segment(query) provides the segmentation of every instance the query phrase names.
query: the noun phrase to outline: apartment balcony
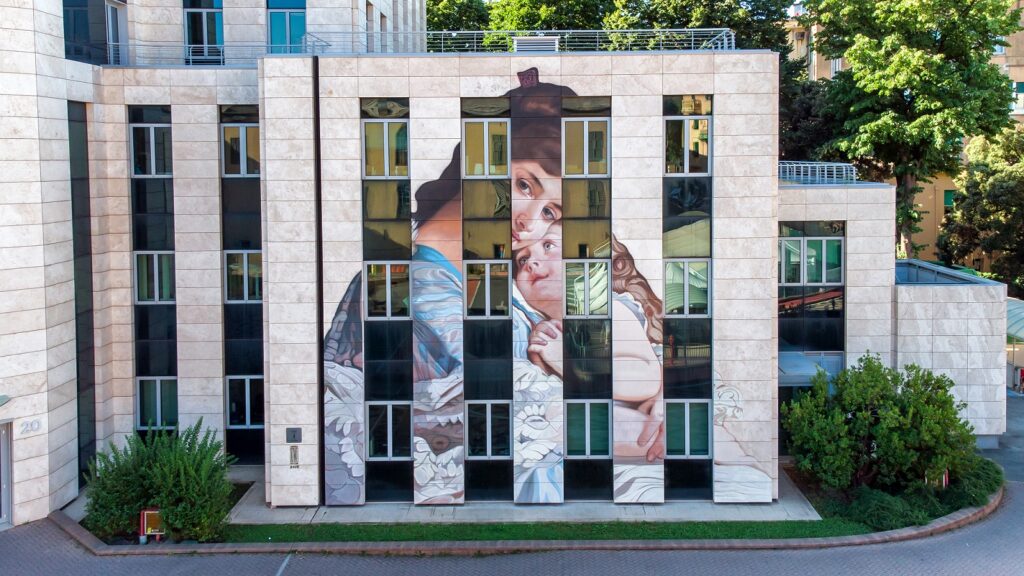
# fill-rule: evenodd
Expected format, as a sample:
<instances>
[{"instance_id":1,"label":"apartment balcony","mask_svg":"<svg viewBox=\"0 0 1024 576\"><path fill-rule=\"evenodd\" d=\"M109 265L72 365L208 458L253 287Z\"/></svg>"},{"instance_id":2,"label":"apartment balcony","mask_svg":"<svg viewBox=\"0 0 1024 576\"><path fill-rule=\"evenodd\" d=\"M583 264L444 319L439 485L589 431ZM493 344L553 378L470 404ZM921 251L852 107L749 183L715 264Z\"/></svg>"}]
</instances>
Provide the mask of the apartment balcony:
<instances>
[{"instance_id":1,"label":"apartment balcony","mask_svg":"<svg viewBox=\"0 0 1024 576\"><path fill-rule=\"evenodd\" d=\"M736 49L734 32L728 29L661 29L653 30L487 31L378 32L352 32L306 33L298 45L277 45L236 43L215 45L157 44L131 43L82 46L66 43L66 50L69 55L85 50L99 58L103 64L115 66L210 66L255 67L258 59L270 55L317 55L459 53L536 53L646 51L724 51Z\"/></svg>"},{"instance_id":2,"label":"apartment balcony","mask_svg":"<svg viewBox=\"0 0 1024 576\"><path fill-rule=\"evenodd\" d=\"M844 186L858 183L856 170L853 164L830 162L792 161L780 161L778 165L778 178L781 184L812 185L835 185Z\"/></svg>"}]
</instances>

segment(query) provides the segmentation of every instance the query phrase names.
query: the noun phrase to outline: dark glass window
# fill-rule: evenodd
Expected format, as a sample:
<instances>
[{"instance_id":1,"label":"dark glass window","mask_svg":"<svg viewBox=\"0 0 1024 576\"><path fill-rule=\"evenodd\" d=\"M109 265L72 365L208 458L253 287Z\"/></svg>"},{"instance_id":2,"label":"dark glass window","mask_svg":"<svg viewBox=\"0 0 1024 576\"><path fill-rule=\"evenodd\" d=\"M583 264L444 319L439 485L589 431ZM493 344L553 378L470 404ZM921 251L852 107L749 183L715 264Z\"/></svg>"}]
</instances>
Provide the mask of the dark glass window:
<instances>
[{"instance_id":1,"label":"dark glass window","mask_svg":"<svg viewBox=\"0 0 1024 576\"><path fill-rule=\"evenodd\" d=\"M564 366L564 398L585 399L606 399L612 396L612 361L611 320L577 319L566 319L563 323L564 329L563 344Z\"/></svg>"},{"instance_id":2,"label":"dark glass window","mask_svg":"<svg viewBox=\"0 0 1024 576\"><path fill-rule=\"evenodd\" d=\"M507 317L510 313L510 284L509 279L510 263L506 261L494 262L483 262L475 261L465 263L466 272L465 277L466 317Z\"/></svg>"},{"instance_id":3,"label":"dark glass window","mask_svg":"<svg viewBox=\"0 0 1024 576\"><path fill-rule=\"evenodd\" d=\"M257 105L220 105L220 123L248 123L259 124L259 110ZM304 3L304 0L298 0L300 1Z\"/></svg>"},{"instance_id":4,"label":"dark glass window","mask_svg":"<svg viewBox=\"0 0 1024 576\"><path fill-rule=\"evenodd\" d=\"M258 179L225 178L221 180L223 220L223 250L259 250L261 245L260 183Z\"/></svg>"},{"instance_id":5,"label":"dark glass window","mask_svg":"<svg viewBox=\"0 0 1024 576\"><path fill-rule=\"evenodd\" d=\"M410 403L369 403L367 407L367 454L369 459L405 459L411 457L412 419L412 408Z\"/></svg>"},{"instance_id":6,"label":"dark glass window","mask_svg":"<svg viewBox=\"0 0 1024 576\"><path fill-rule=\"evenodd\" d=\"M173 180L169 178L149 179L132 178L131 182L133 211L132 223L133 227L132 241L134 250L142 250L153 251L174 249L173 202Z\"/></svg>"},{"instance_id":7,"label":"dark glass window","mask_svg":"<svg viewBox=\"0 0 1024 576\"><path fill-rule=\"evenodd\" d=\"M610 246L611 230L610 221L611 199L611 181L602 179L566 179L562 181L563 191L563 257L568 258L608 258L611 253Z\"/></svg>"},{"instance_id":8,"label":"dark glass window","mask_svg":"<svg viewBox=\"0 0 1024 576\"><path fill-rule=\"evenodd\" d=\"M413 498L413 464L412 460L398 461L390 461L370 460L365 463L366 473L366 501L371 502L411 502Z\"/></svg>"},{"instance_id":9,"label":"dark glass window","mask_svg":"<svg viewBox=\"0 0 1024 576\"><path fill-rule=\"evenodd\" d=\"M712 115L712 95L686 95L684 96L663 96L663 114L666 116L689 116L691 115L704 116Z\"/></svg>"},{"instance_id":10,"label":"dark glass window","mask_svg":"<svg viewBox=\"0 0 1024 576\"><path fill-rule=\"evenodd\" d=\"M604 501L613 500L613 481L612 458L606 459L566 459L565 464L565 500L569 501L574 500Z\"/></svg>"},{"instance_id":11,"label":"dark glass window","mask_svg":"<svg viewBox=\"0 0 1024 576\"><path fill-rule=\"evenodd\" d=\"M128 122L131 124L141 123L148 124L171 124L171 107L169 106L128 106Z\"/></svg>"},{"instance_id":12,"label":"dark glass window","mask_svg":"<svg viewBox=\"0 0 1024 576\"><path fill-rule=\"evenodd\" d=\"M711 178L665 178L663 185L664 202L663 223L663 258L711 257L711 221L712 197Z\"/></svg>"},{"instance_id":13,"label":"dark glass window","mask_svg":"<svg viewBox=\"0 0 1024 576\"><path fill-rule=\"evenodd\" d=\"M507 97L492 97L490 98L462 98L461 103L461 109L462 117L467 118L500 118L509 117L510 109L510 99Z\"/></svg>"},{"instance_id":14,"label":"dark glass window","mask_svg":"<svg viewBox=\"0 0 1024 576\"><path fill-rule=\"evenodd\" d=\"M711 318L677 319L673 318L664 320L664 393L666 398L710 398L712 385L711 356Z\"/></svg>"},{"instance_id":15,"label":"dark glass window","mask_svg":"<svg viewBox=\"0 0 1024 576\"><path fill-rule=\"evenodd\" d=\"M412 400L413 361L412 342L412 322L404 321L388 321L384 322L364 322L365 333L364 348L365 393L367 400Z\"/></svg>"},{"instance_id":16,"label":"dark glass window","mask_svg":"<svg viewBox=\"0 0 1024 576\"><path fill-rule=\"evenodd\" d=\"M665 500L710 500L712 496L712 461L708 459L690 459L676 460L670 459L665 461Z\"/></svg>"},{"instance_id":17,"label":"dark glass window","mask_svg":"<svg viewBox=\"0 0 1024 576\"><path fill-rule=\"evenodd\" d=\"M513 463L511 459L501 460L476 460L470 459L465 462L466 486L466 501L511 501L513 497Z\"/></svg>"},{"instance_id":18,"label":"dark glass window","mask_svg":"<svg viewBox=\"0 0 1024 576\"><path fill-rule=\"evenodd\" d=\"M512 399L512 345L513 337L511 320L466 320L464 324L464 391L466 400Z\"/></svg>"},{"instance_id":19,"label":"dark glass window","mask_svg":"<svg viewBox=\"0 0 1024 576\"><path fill-rule=\"evenodd\" d=\"M562 111L562 116L583 117L604 117L611 116L611 97L607 96L573 97L568 96L561 99Z\"/></svg>"},{"instance_id":20,"label":"dark glass window","mask_svg":"<svg viewBox=\"0 0 1024 576\"><path fill-rule=\"evenodd\" d=\"M511 215L510 196L510 180L464 180L462 184L463 188L463 217L467 220L477 220L481 219L492 220L509 220Z\"/></svg>"},{"instance_id":21,"label":"dark glass window","mask_svg":"<svg viewBox=\"0 0 1024 576\"><path fill-rule=\"evenodd\" d=\"M407 260L411 258L412 244L411 235L412 229L410 208L411 204L410 186L408 181L363 181L363 254L365 260Z\"/></svg>"}]
</instances>

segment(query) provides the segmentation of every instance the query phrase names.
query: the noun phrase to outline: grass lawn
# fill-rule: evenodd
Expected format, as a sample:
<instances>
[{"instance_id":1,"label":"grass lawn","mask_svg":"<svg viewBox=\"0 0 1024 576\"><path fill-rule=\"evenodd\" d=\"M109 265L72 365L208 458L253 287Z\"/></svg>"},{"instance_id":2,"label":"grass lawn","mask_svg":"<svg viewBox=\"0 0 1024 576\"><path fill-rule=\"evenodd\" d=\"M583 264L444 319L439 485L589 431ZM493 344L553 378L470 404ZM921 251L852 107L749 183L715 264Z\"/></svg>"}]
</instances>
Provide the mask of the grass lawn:
<instances>
[{"instance_id":1,"label":"grass lawn","mask_svg":"<svg viewBox=\"0 0 1024 576\"><path fill-rule=\"evenodd\" d=\"M820 521L736 522L663 522L552 523L454 524L376 524L354 525L337 524L229 525L225 532L225 541L240 543L265 542L432 541L543 540L689 539L770 539L826 537L864 534L872 531L865 525L840 518L827 518Z\"/></svg>"}]
</instances>

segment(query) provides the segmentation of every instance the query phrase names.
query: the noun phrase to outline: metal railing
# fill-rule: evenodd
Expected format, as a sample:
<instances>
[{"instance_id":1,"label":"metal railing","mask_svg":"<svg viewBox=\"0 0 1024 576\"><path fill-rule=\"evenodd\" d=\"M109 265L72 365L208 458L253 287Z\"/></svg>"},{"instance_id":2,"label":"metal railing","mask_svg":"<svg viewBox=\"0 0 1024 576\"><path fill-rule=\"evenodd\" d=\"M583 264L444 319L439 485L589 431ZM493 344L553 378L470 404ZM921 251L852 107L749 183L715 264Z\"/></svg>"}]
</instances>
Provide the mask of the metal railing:
<instances>
[{"instance_id":1,"label":"metal railing","mask_svg":"<svg viewBox=\"0 0 1024 576\"><path fill-rule=\"evenodd\" d=\"M852 183L857 181L856 169L852 164L831 162L784 161L780 161L778 167L778 179L782 181L804 184L845 184Z\"/></svg>"},{"instance_id":2,"label":"metal railing","mask_svg":"<svg viewBox=\"0 0 1024 576\"><path fill-rule=\"evenodd\" d=\"M235 43L219 45L149 44L127 43L106 45L106 63L110 65L149 66L206 65L253 67L261 56L276 54L313 54L322 55L376 53L403 54L430 53L506 53L515 51L517 44L533 46L531 53L536 53L543 43L521 41L532 38L551 38L551 51L564 52L609 51L662 51L735 50L735 35L730 29L664 29L660 30L577 30L553 31L335 32L306 33L299 45L268 45L260 43Z\"/></svg>"}]
</instances>

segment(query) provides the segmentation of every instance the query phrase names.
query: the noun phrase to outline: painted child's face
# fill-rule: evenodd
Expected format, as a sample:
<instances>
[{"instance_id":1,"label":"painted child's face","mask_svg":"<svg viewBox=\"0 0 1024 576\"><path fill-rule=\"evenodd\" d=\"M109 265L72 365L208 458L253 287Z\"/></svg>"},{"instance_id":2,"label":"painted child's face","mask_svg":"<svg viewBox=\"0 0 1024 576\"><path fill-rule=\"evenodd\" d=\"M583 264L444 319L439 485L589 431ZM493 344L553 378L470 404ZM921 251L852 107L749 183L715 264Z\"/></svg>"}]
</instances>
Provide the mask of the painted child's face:
<instances>
[{"instance_id":1,"label":"painted child's face","mask_svg":"<svg viewBox=\"0 0 1024 576\"><path fill-rule=\"evenodd\" d=\"M545 236L552 224L560 220L562 214L561 203L561 176L549 174L537 161L524 160L513 162L512 171L512 250L519 250L534 243Z\"/></svg>"},{"instance_id":2,"label":"painted child's face","mask_svg":"<svg viewBox=\"0 0 1024 576\"><path fill-rule=\"evenodd\" d=\"M539 240L515 252L516 264L515 282L517 287L529 305L551 319L561 319L563 315L562 311L563 287L564 283L561 266L562 254L560 222L554 222L549 226L546 234Z\"/></svg>"}]
</instances>

